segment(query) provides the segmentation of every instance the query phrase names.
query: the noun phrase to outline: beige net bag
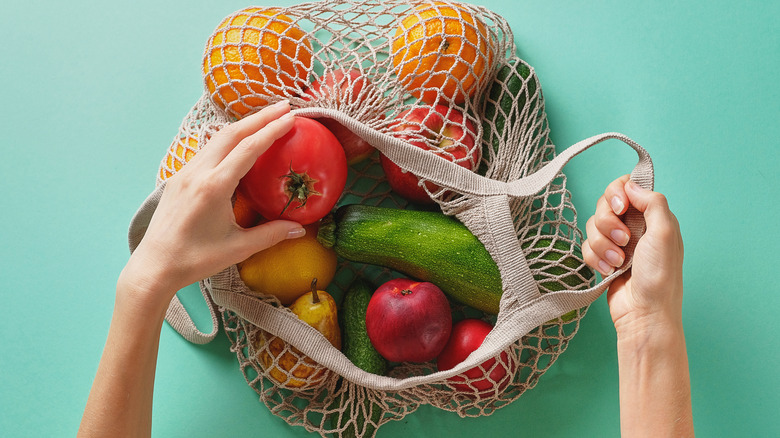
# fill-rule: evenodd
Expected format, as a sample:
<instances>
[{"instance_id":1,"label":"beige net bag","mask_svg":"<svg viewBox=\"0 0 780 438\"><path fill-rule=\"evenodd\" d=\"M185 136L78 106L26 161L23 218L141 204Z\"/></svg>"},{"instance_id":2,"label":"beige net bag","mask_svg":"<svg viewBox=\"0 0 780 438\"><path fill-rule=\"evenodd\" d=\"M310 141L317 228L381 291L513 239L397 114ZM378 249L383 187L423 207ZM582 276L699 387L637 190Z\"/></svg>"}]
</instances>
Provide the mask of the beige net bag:
<instances>
[{"instance_id":1,"label":"beige net bag","mask_svg":"<svg viewBox=\"0 0 780 438\"><path fill-rule=\"evenodd\" d=\"M179 132L161 164L157 188L139 209L130 226L131 251L139 243L164 188L164 180L175 172L223 126L280 99L289 98L297 115L315 118L352 131L401 168L421 178L420 186L444 213L458 218L483 244L499 267L503 291L497 316L452 302L454 319L477 316L495 325L481 346L463 362L448 371L437 371L435 363L394 363L387 375L376 375L360 369L316 331L271 297L253 295L241 280L235 265L200 283L211 312L215 329L209 334L199 331L177 298L172 301L165 319L187 339L197 343L209 342L217 333L220 317L247 382L277 417L323 435L373 436L381 424L402 418L424 403L465 416L488 415L531 389L572 340L589 304L603 292L612 279L630 267L632 250L643 229L642 216L632 209L625 216L632 234L624 266L595 286L593 273L583 264L579 248L581 235L562 168L573 156L606 139L619 139L636 150L640 159L631 177L645 188L653 188L652 164L646 151L624 135L609 133L583 140L557 155L551 141L540 84L532 68L517 56L511 29L501 17L481 7L453 2L364 1L307 3L287 8L248 8L226 18L209 39L204 56L204 94L184 119ZM463 114L462 126L471 126L475 140L472 145L465 135L450 139L448 148L419 148L394 135L394 121L405 111L442 104L447 113ZM414 208L392 192L376 155L352 167L340 204L357 203L405 208ZM367 278L378 284L398 274L387 269L341 260L338 274L328 289L338 299L357 276ZM340 70L360 73L342 76L339 93L308 90L313 79Z\"/></svg>"}]
</instances>

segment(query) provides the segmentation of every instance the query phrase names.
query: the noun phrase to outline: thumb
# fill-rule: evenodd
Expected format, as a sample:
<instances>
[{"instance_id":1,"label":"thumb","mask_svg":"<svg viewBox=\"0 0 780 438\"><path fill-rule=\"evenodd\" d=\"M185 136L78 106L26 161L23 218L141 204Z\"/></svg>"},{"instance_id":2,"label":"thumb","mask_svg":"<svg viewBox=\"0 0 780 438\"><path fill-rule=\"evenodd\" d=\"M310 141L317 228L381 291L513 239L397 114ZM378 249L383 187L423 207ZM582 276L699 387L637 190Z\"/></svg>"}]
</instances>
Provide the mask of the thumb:
<instances>
[{"instance_id":1,"label":"thumb","mask_svg":"<svg viewBox=\"0 0 780 438\"><path fill-rule=\"evenodd\" d=\"M305 228L297 222L282 220L273 220L248 229L244 229L242 238L240 239L246 250L253 253L263 250L285 240L303 237L306 233Z\"/></svg>"},{"instance_id":2,"label":"thumb","mask_svg":"<svg viewBox=\"0 0 780 438\"><path fill-rule=\"evenodd\" d=\"M671 215L666 197L660 193L645 189L633 181L629 180L625 185L625 191L631 205L643 214L649 228L655 224L659 224L668 222Z\"/></svg>"}]
</instances>

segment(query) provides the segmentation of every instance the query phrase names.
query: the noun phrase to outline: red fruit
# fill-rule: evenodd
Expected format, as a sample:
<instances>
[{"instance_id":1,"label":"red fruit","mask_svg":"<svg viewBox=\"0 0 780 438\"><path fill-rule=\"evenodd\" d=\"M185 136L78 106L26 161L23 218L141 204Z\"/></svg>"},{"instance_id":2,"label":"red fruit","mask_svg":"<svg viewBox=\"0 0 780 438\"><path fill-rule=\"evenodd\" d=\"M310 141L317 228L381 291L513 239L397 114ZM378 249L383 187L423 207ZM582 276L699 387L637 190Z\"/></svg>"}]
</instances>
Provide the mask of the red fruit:
<instances>
[{"instance_id":1,"label":"red fruit","mask_svg":"<svg viewBox=\"0 0 780 438\"><path fill-rule=\"evenodd\" d=\"M240 181L237 189L249 202L252 208L268 220L283 219L294 221L304 225L316 222L330 212L340 197L345 187L348 169L343 149L334 136L321 124L311 119L296 117L292 129L282 137L274 142L264 153L259 156L253 166Z\"/></svg>"},{"instance_id":2,"label":"red fruit","mask_svg":"<svg viewBox=\"0 0 780 438\"><path fill-rule=\"evenodd\" d=\"M353 69L346 72L340 68L324 75L312 84L306 91L303 98L307 100L323 102L328 107L333 107L342 109L347 107L364 105L367 97L375 87L357 70ZM339 141L344 149L348 164L352 165L365 159L373 153L375 149L372 145L355 134L337 121L329 118L317 118L317 120L329 129Z\"/></svg>"},{"instance_id":3,"label":"red fruit","mask_svg":"<svg viewBox=\"0 0 780 438\"><path fill-rule=\"evenodd\" d=\"M489 359L480 365L470 369L462 374L451 377L447 380L456 390L467 393L477 393L481 396L491 396L501 389L505 388L511 379L508 373L509 361L506 351L499 355L501 363L497 363L496 358ZM456 323L453 327L449 341L437 359L437 370L442 371L452 369L466 359L471 353L479 348L492 328L490 324L482 320L476 319L466 319Z\"/></svg>"},{"instance_id":4,"label":"red fruit","mask_svg":"<svg viewBox=\"0 0 780 438\"><path fill-rule=\"evenodd\" d=\"M419 106L399 114L391 135L404 140L414 146L429 150L450 161L454 161L459 165L471 170L478 166L481 155L480 147L475 147L476 128L471 120L465 118L461 111L444 105ZM382 154L380 159L389 183L392 189L407 200L418 203L428 204L434 203L424 188L420 186L418 177L411 173L405 171ZM430 192L435 192L439 187L427 181L426 186Z\"/></svg>"},{"instance_id":5,"label":"red fruit","mask_svg":"<svg viewBox=\"0 0 780 438\"><path fill-rule=\"evenodd\" d=\"M376 290L369 303L366 313L366 325L368 337L378 352L389 361L398 362L427 362L437 357L447 343L452 327L452 321L449 304L443 292L432 283L414 281L410 279L400 278L386 282Z\"/></svg>"}]
</instances>

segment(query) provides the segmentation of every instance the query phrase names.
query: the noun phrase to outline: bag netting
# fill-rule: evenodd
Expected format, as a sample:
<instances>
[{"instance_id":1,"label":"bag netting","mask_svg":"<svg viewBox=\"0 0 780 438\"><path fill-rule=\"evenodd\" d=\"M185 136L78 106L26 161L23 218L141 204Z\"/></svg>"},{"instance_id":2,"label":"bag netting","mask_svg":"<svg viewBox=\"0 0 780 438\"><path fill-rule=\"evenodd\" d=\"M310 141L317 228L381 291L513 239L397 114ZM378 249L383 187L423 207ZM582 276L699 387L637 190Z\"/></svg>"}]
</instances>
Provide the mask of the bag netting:
<instances>
[{"instance_id":1,"label":"bag netting","mask_svg":"<svg viewBox=\"0 0 780 438\"><path fill-rule=\"evenodd\" d=\"M652 188L652 166L643 148L620 134L605 134L586 139L557 155L550 138L541 87L532 67L517 57L511 29L502 17L481 7L453 2L352 1L307 3L285 8L248 8L226 17L209 39L204 54L204 94L183 121L178 134L161 164L157 189L135 217L130 231L131 249L138 243L165 183L220 127L283 98L289 99L298 115L331 120L356 133L403 169L420 177L420 184L445 214L456 216L479 238L499 266L504 291L497 316L453 303L454 321L468 316L486 319L495 326L480 348L456 368L438 373L435 363L394 365L385 377L361 371L321 335L270 296L257 296L242 282L235 266L200 283L215 320L215 332L200 333L176 298L167 312L167 321L192 342L208 342L216 333L219 313L246 380L272 412L288 422L322 434L372 436L381 424L402 418L424 403L465 416L487 415L514 400L531 387L567 347L588 307L611 280L630 266L632 248L642 231L641 221L633 211L626 217L633 232L624 267L594 287L593 272L582 263L577 217L561 169L575 154L608 138L618 138L633 147L641 157L632 177L645 187ZM421 130L410 139L392 137L400 113L430 105L444 105L449 120L452 111L464 114L463 121L448 122L472 128L476 141L471 145L466 135L452 135L446 148L438 148ZM376 154L351 168L346 190L340 202L414 208L391 191ZM338 299L358 275L379 284L397 275L394 271L341 260L339 270L328 290ZM344 75L329 89L307 90L314 79L338 71L358 71L359 76ZM428 142L429 150L408 145L412 138Z\"/></svg>"}]
</instances>

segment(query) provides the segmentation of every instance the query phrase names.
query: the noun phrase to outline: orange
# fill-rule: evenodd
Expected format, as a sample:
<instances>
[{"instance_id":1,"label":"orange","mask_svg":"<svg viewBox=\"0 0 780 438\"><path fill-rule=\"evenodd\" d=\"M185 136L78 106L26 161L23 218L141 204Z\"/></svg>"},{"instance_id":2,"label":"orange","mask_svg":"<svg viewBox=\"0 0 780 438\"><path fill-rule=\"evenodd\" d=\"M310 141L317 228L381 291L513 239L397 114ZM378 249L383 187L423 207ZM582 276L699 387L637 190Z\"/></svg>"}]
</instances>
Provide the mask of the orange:
<instances>
[{"instance_id":1,"label":"orange","mask_svg":"<svg viewBox=\"0 0 780 438\"><path fill-rule=\"evenodd\" d=\"M284 306L292 304L296 299L310 290L312 279L317 277L320 288L324 289L333 280L337 267L337 256L333 250L323 247L316 239L318 224L305 225L306 235L299 238L282 241L271 247L252 255L246 260L238 264L240 277L249 288L256 293L276 296Z\"/></svg>"},{"instance_id":2,"label":"orange","mask_svg":"<svg viewBox=\"0 0 780 438\"><path fill-rule=\"evenodd\" d=\"M159 171L159 177L162 182L172 176L181 169L183 165L187 163L195 155L199 148L197 137L191 136L178 137L169 148L161 164Z\"/></svg>"},{"instance_id":3,"label":"orange","mask_svg":"<svg viewBox=\"0 0 780 438\"><path fill-rule=\"evenodd\" d=\"M208 40L203 61L204 80L213 102L236 118L240 118L265 106L276 96L293 95L307 84L312 65L312 46L305 33L287 16L279 13L277 8L246 8L225 18Z\"/></svg>"},{"instance_id":4,"label":"orange","mask_svg":"<svg viewBox=\"0 0 780 438\"><path fill-rule=\"evenodd\" d=\"M277 382L282 387L289 389L305 389L317 386L324 383L329 374L328 369L318 364L297 349L280 338L266 333L259 333L253 343L259 363L268 376Z\"/></svg>"},{"instance_id":5,"label":"orange","mask_svg":"<svg viewBox=\"0 0 780 438\"><path fill-rule=\"evenodd\" d=\"M433 104L442 96L457 104L463 103L467 96L472 96L485 80L486 73L493 59L492 47L489 43L485 25L462 6L435 1L419 5L400 21L392 40L392 60L398 80L411 94L426 103Z\"/></svg>"},{"instance_id":6,"label":"orange","mask_svg":"<svg viewBox=\"0 0 780 438\"><path fill-rule=\"evenodd\" d=\"M259 213L254 210L249 201L240 191L236 191L234 200L233 209L236 223L243 228L250 228L256 226L260 221L262 219Z\"/></svg>"}]
</instances>

